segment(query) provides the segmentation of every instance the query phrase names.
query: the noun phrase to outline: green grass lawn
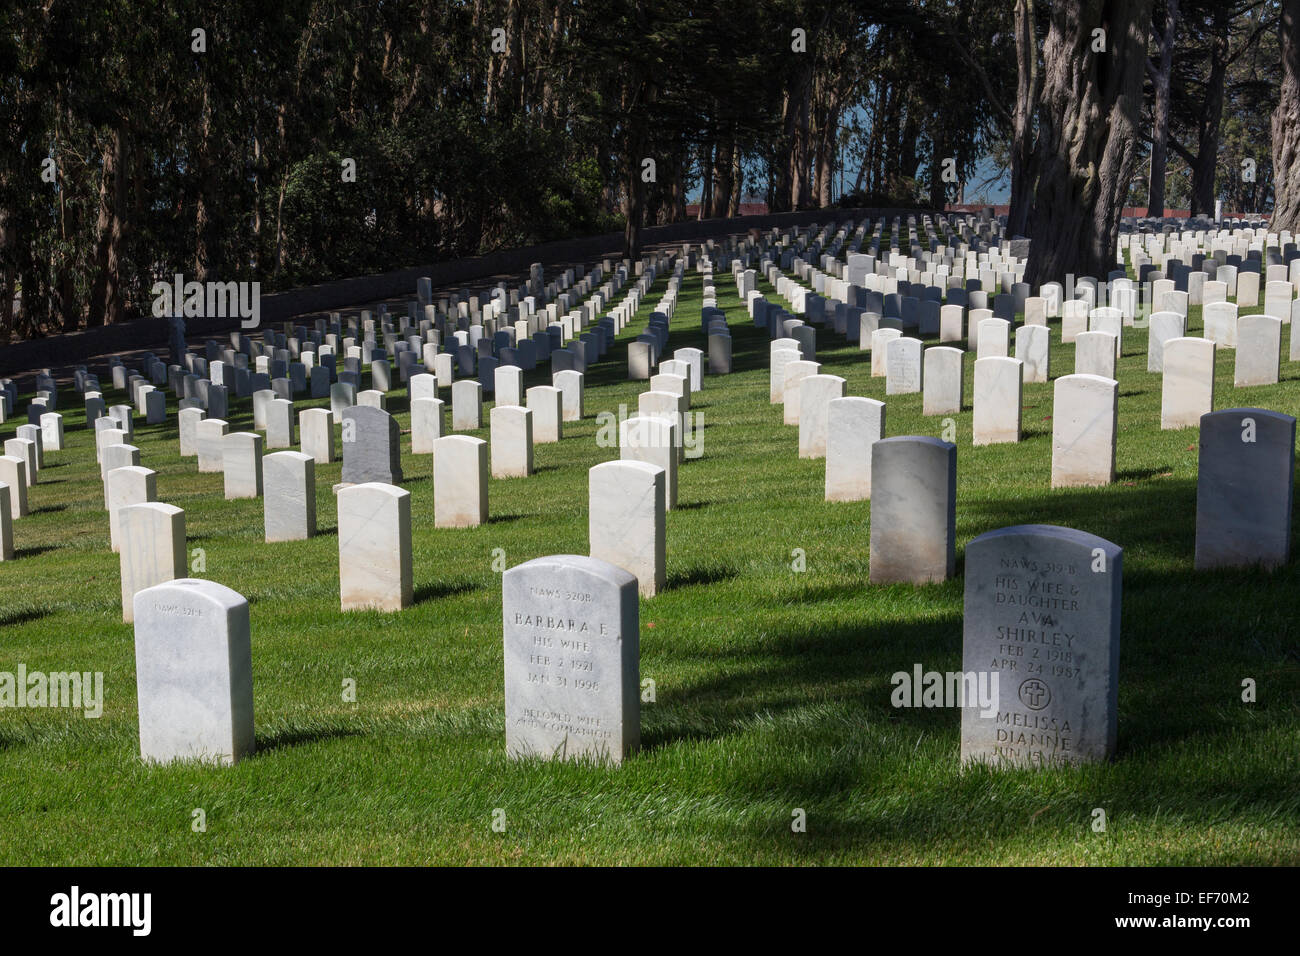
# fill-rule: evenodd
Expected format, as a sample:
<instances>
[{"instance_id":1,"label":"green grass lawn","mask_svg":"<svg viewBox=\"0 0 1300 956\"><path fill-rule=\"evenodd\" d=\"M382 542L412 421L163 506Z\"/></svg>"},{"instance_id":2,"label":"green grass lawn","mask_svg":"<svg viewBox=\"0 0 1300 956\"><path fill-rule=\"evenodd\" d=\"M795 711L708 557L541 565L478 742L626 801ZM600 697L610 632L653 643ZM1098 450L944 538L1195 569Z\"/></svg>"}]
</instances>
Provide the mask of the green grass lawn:
<instances>
[{"instance_id":1,"label":"green grass lawn","mask_svg":"<svg viewBox=\"0 0 1300 956\"><path fill-rule=\"evenodd\" d=\"M62 393L67 450L49 453L27 517L15 522L16 561L0 564L0 669L103 671L106 709L98 721L67 710L0 710L0 864L851 864L1207 864L1300 862L1300 569L1193 573L1197 431L1160 431L1160 376L1146 372L1146 330L1128 330L1121 362L1117 482L1106 489L1050 491L1051 385L1025 385L1022 443L972 448L969 407L958 421L958 578L932 587L868 585L868 503L825 504L823 462L798 458L797 433L768 402L768 336L751 324L728 273L716 276L718 302L732 322L736 373L707 379L692 408L704 417L704 455L680 470L680 508L667 515L667 591L641 603L641 677L654 679L657 700L642 706L642 751L621 767L509 761L504 752L502 632L497 547L511 566L546 553L587 553L587 469L618 454L596 444L596 413L634 406L645 383L626 382L626 342L640 331L665 284L663 277L614 350L587 375L586 420L567 424L562 444L537 446L534 477L490 482L490 523L473 530L434 529L430 457L402 454L413 511L415 606L398 614L339 612L334 464L317 468L319 536L308 542L264 544L261 500L223 501L222 480L179 458L173 404L167 426L135 425L143 465L158 471L158 499L185 509L190 549L203 549L206 576L250 599L257 754L235 767L147 767L139 763L132 630L121 622L117 555L111 554L92 434L84 429L77 395ZM959 769L959 711L891 708L889 675L917 664L940 671L961 669L963 547L973 537L998 527L1029 522L1064 525L1101 535L1125 548L1117 759L1109 765L1037 771ZM1279 386L1234 390L1231 352L1220 352L1215 406L1300 411L1300 363L1285 363ZM829 332L819 335L822 370L847 378L849 394L884 398L884 378L871 379L868 357ZM700 327L700 277L687 274L669 347L706 346ZM888 398L887 434L940 435L941 419L922 417L920 394ZM1071 373L1074 355L1053 322L1052 375ZM232 408L231 429L251 429L251 402ZM406 395L393 393L389 409L408 427ZM1242 679L1258 682L1258 703L1240 701ZM1092 831L1093 808L1106 810L1106 832ZM344 680L356 680L357 703L342 702ZM794 810L806 811L807 832L791 832ZM795 548L806 551L807 571L791 570ZM206 833L191 829L194 809L206 812Z\"/></svg>"}]
</instances>

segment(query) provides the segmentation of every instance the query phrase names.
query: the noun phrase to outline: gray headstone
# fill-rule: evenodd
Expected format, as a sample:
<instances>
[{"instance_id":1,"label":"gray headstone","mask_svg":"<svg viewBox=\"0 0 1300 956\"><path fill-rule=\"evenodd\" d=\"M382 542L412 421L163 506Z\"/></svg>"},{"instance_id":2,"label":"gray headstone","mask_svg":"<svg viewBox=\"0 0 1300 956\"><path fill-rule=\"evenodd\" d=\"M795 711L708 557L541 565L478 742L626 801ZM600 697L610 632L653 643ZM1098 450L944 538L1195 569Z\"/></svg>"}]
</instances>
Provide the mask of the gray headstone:
<instances>
[{"instance_id":1,"label":"gray headstone","mask_svg":"<svg viewBox=\"0 0 1300 956\"><path fill-rule=\"evenodd\" d=\"M1073 529L1044 525L1021 525L994 530L971 541L965 551L963 672L998 676L996 714L987 717L968 701L962 713L961 761L1025 767L1070 765L1109 759L1115 752L1123 549L1105 539Z\"/></svg>"},{"instance_id":2,"label":"gray headstone","mask_svg":"<svg viewBox=\"0 0 1300 956\"><path fill-rule=\"evenodd\" d=\"M903 436L878 440L872 445L869 578L872 583L925 583L943 581L953 576L955 568L956 445L925 436Z\"/></svg>"},{"instance_id":3,"label":"gray headstone","mask_svg":"<svg viewBox=\"0 0 1300 956\"><path fill-rule=\"evenodd\" d=\"M384 410L371 406L359 405L347 408L342 414L342 463L341 482L357 484L371 482L398 484L403 479L400 458L400 429L395 419Z\"/></svg>"},{"instance_id":4,"label":"gray headstone","mask_svg":"<svg viewBox=\"0 0 1300 956\"><path fill-rule=\"evenodd\" d=\"M1195 554L1196 569L1258 565L1273 569L1289 561L1294 485L1296 418L1277 412L1254 408L1235 408L1205 414L1200 421Z\"/></svg>"}]
</instances>

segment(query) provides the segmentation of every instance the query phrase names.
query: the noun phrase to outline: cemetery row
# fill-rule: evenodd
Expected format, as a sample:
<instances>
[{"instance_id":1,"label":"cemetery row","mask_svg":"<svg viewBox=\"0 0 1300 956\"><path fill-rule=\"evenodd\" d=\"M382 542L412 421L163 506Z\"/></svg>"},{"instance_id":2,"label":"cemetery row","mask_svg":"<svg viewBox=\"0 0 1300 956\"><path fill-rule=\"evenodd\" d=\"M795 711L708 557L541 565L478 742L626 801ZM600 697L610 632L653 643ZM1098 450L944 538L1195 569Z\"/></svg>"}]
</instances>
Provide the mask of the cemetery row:
<instances>
[{"instance_id":1,"label":"cemetery row","mask_svg":"<svg viewBox=\"0 0 1300 956\"><path fill-rule=\"evenodd\" d=\"M588 481L590 555L541 557L508 570L503 580L507 747L515 755L627 757L639 742L638 601L665 587L665 513L674 506L693 394L731 369L731 332L713 290L713 262L729 269L752 320L771 339L769 399L799 431L799 455L824 459L827 501L870 500L870 582L923 583L948 579L955 570L956 444L925 436L885 436L885 402L847 395L844 378L820 373L816 330L860 345L891 395L922 391L927 415L961 411L964 351L903 334L936 335L974 351L974 444L1019 441L1022 383L1048 380L1049 318L1076 344L1076 370L1054 381L1052 486L1098 485L1114 480L1118 393L1114 362L1139 318L1132 283L1081 281L1069 299L1055 282L1030 295L1012 280L1024 264L1002 251L972 253L1007 291L985 307L985 277L961 280L972 252L930 240L940 287L891 250L889 263L853 252L844 268L829 251L815 270L789 246L816 259L830 228L817 235L771 235L650 260L621 304L597 317L630 279L626 266L579 311L494 300L478 324L467 302L433 307L426 283L416 291L426 318L334 320L257 340L235 333L227 350L210 341L205 358L185 352L170 368L153 358L143 376L113 365L113 385L133 400L107 408L97 379L83 368L75 376L96 441L113 548L120 552L123 620L135 622L142 754L148 759L240 759L252 746L251 642L246 601L214 582L186 578L184 512L156 499L155 477L130 443L134 417L166 409L164 385L178 398L179 451L202 471L222 471L227 498L262 497L267 541L303 539L315 533L315 464L334 460L335 428L342 439L342 480L337 487L340 607L398 611L413 602L410 492L403 488L399 427L384 407L394 366L410 400L412 453L433 455L435 524L450 528L478 525L488 518L487 476L527 477L535 444L562 441L564 422L583 418L584 375L613 347L662 273L668 282L643 331L627 341L627 377L649 386L619 431L619 459L593 466ZM1103 759L1115 751L1122 549L1073 529L1026 525L984 534L966 547L965 661L968 672L996 671L1006 682L994 714L963 709L962 759L1045 765ZM1160 356L1170 427L1200 426L1196 561L1199 568L1288 561L1296 420L1266 409L1213 410L1199 356L1234 347L1254 383L1278 380L1280 326L1290 323L1294 286L1283 316L1241 316L1222 340L1185 336L1171 317L1156 335L1158 314L1185 319L1192 294L1173 285L1147 331ZM63 447L57 390L46 374L15 443L0 460L0 526L12 557L12 526L38 482L43 455ZM705 292L700 324L709 348L666 351L678 294L688 266L700 271ZM489 441L445 432L443 388L452 394L452 432L481 428L484 392L494 393ZM251 401L255 431L230 433L225 415L230 391ZM524 389L524 373L549 359L553 384ZM756 290L760 273L792 307L792 315ZM309 390L332 407L295 410L294 399Z\"/></svg>"}]
</instances>

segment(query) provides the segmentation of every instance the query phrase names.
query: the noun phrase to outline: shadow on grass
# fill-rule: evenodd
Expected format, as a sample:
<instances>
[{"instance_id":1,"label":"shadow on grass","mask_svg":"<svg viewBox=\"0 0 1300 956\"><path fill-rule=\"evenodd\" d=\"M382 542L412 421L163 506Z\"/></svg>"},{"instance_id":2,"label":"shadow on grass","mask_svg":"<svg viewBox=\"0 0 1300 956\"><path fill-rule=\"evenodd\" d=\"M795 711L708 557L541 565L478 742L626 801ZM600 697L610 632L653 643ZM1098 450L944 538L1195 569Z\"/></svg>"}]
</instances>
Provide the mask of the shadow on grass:
<instances>
[{"instance_id":1,"label":"shadow on grass","mask_svg":"<svg viewBox=\"0 0 1300 956\"><path fill-rule=\"evenodd\" d=\"M901 721L933 732L949 726L954 717L951 711L919 709L897 710L891 709L889 674L910 670L915 662L929 669L952 670L960 666L961 619L955 613L939 620L911 623L866 624L820 627L815 624L794 625L774 635L765 635L756 647L741 649L732 646L720 651L674 652L675 661L696 657L714 674L723 669L724 675L662 689L654 711L655 721L643 736L643 747L652 750L688 740L708 740L746 731L761 722L779 721L790 714L824 702L860 713L864 724L880 720ZM801 608L791 607L791 620L796 620ZM822 719L815 717L806 722L816 724ZM807 729L815 737L820 731Z\"/></svg>"},{"instance_id":2,"label":"shadow on grass","mask_svg":"<svg viewBox=\"0 0 1300 956\"><path fill-rule=\"evenodd\" d=\"M1126 549L1137 548L1158 551L1162 560L1190 564L1195 540L1196 482L1189 479L1166 479L1133 487L1118 486L1120 480L1143 480L1170 470L1166 468L1128 469L1117 474L1117 483L1099 488L1069 489L1044 489L1043 493L1021 503L994 499L963 500L959 509L963 520L975 523L974 535L1015 524L1030 523L1058 525L1098 535ZM1011 506L1019 513L1007 514Z\"/></svg>"},{"instance_id":3,"label":"shadow on grass","mask_svg":"<svg viewBox=\"0 0 1300 956\"><path fill-rule=\"evenodd\" d=\"M706 585L738 577L737 571L729 565L716 564L714 565L703 565L688 569L676 571L667 576L666 584L668 589L677 589L697 585Z\"/></svg>"},{"instance_id":4,"label":"shadow on grass","mask_svg":"<svg viewBox=\"0 0 1300 956\"><path fill-rule=\"evenodd\" d=\"M697 510L705 507L712 502L700 500L685 502L680 501L674 505L672 511L686 511Z\"/></svg>"},{"instance_id":5,"label":"shadow on grass","mask_svg":"<svg viewBox=\"0 0 1300 956\"><path fill-rule=\"evenodd\" d=\"M61 550L63 546L55 545L43 545L16 549L14 553L16 559L34 557L44 553Z\"/></svg>"},{"instance_id":6,"label":"shadow on grass","mask_svg":"<svg viewBox=\"0 0 1300 956\"><path fill-rule=\"evenodd\" d=\"M1148 479L1172 472L1173 465L1164 465L1154 467L1138 469L1127 469L1116 472L1116 481L1135 481Z\"/></svg>"},{"instance_id":7,"label":"shadow on grass","mask_svg":"<svg viewBox=\"0 0 1300 956\"><path fill-rule=\"evenodd\" d=\"M16 732L13 728L0 727L0 753L16 749L30 741L30 735L25 733Z\"/></svg>"},{"instance_id":8,"label":"shadow on grass","mask_svg":"<svg viewBox=\"0 0 1300 956\"><path fill-rule=\"evenodd\" d=\"M0 627L14 626L29 622L43 619L53 613L47 608L29 608L27 609L11 609L0 612Z\"/></svg>"},{"instance_id":9,"label":"shadow on grass","mask_svg":"<svg viewBox=\"0 0 1300 956\"><path fill-rule=\"evenodd\" d=\"M264 736L258 733L255 737L255 755L326 741L337 740L363 736L362 732L356 729L340 727L328 728L288 728L276 731Z\"/></svg>"},{"instance_id":10,"label":"shadow on grass","mask_svg":"<svg viewBox=\"0 0 1300 956\"><path fill-rule=\"evenodd\" d=\"M1223 739L1291 725L1295 709L1280 702L1300 699L1300 676L1293 663L1300 658L1300 560L1271 572L1255 568L1194 571L1196 481L1165 479L1124 488L1060 489L1035 498L1028 513L1007 514L1008 501L964 501L961 514L977 534L1019 523L1051 524L1095 533L1134 554L1124 574L1120 642L1120 760L1133 753L1144 761L1206 735ZM917 732L956 733L953 713L933 710L894 710L889 704L889 674L921 663L926 669L949 670L961 667L962 628L959 579L940 586L881 588L863 580L826 583L757 603L763 610L765 627L714 649L673 649L675 662L726 675L663 692L646 739L649 747L727 736L822 701L861 708L863 719L911 727ZM1239 679L1264 674L1275 688L1274 707L1241 707ZM890 610L916 605L928 611L924 621L901 621ZM815 715L799 718L814 736L836 729L833 721L822 730ZM1139 477L1163 473L1158 469L1134 469Z\"/></svg>"},{"instance_id":11,"label":"shadow on grass","mask_svg":"<svg viewBox=\"0 0 1300 956\"><path fill-rule=\"evenodd\" d=\"M438 582L419 586L414 589L413 598L416 605L424 602L471 592L476 590L480 587L476 582L469 580L463 580L454 582Z\"/></svg>"}]
</instances>

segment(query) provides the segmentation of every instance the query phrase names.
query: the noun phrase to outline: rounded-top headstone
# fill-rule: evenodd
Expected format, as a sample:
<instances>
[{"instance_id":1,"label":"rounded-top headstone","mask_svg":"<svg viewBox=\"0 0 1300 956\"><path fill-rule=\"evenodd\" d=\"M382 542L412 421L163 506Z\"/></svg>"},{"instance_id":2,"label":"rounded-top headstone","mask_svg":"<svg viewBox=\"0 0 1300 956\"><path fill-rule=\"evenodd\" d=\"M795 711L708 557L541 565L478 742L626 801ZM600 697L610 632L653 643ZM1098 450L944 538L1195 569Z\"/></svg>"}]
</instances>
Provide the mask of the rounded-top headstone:
<instances>
[{"instance_id":1,"label":"rounded-top headstone","mask_svg":"<svg viewBox=\"0 0 1300 956\"><path fill-rule=\"evenodd\" d=\"M591 758L620 763L639 746L639 622L637 578L625 570L600 559L575 555L555 555L532 560L505 571L502 581L505 673L506 742L508 754L515 757L533 756L549 759Z\"/></svg>"},{"instance_id":2,"label":"rounded-top headstone","mask_svg":"<svg viewBox=\"0 0 1300 956\"><path fill-rule=\"evenodd\" d=\"M198 760L232 764L253 752L254 740L250 629L248 603L239 593L212 581L183 578L140 590L134 596L135 641L141 756L146 761Z\"/></svg>"},{"instance_id":3,"label":"rounded-top headstone","mask_svg":"<svg viewBox=\"0 0 1300 956\"><path fill-rule=\"evenodd\" d=\"M1270 569L1289 562L1294 484L1296 417L1259 408L1232 408L1204 414L1200 420L1195 551L1194 565L1198 569L1259 565Z\"/></svg>"},{"instance_id":4,"label":"rounded-top headstone","mask_svg":"<svg viewBox=\"0 0 1300 956\"><path fill-rule=\"evenodd\" d=\"M968 543L965 553L963 672L997 676L996 701L988 713L966 702L962 716L961 761L1018 766L1057 766L1109 759L1115 752L1122 572L1122 549L1111 542L1083 531L1048 525L1020 525L991 531Z\"/></svg>"},{"instance_id":5,"label":"rounded-top headstone","mask_svg":"<svg viewBox=\"0 0 1300 956\"><path fill-rule=\"evenodd\" d=\"M343 456L341 482L359 484L369 482L399 484L403 477L400 460L400 429L395 419L383 409L367 405L355 405L343 410L341 432Z\"/></svg>"},{"instance_id":6,"label":"rounded-top headstone","mask_svg":"<svg viewBox=\"0 0 1300 956\"><path fill-rule=\"evenodd\" d=\"M928 436L902 436L878 440L872 445L871 511L870 515L869 578L872 583L927 583L947 580L955 572L955 527L956 445Z\"/></svg>"}]
</instances>

